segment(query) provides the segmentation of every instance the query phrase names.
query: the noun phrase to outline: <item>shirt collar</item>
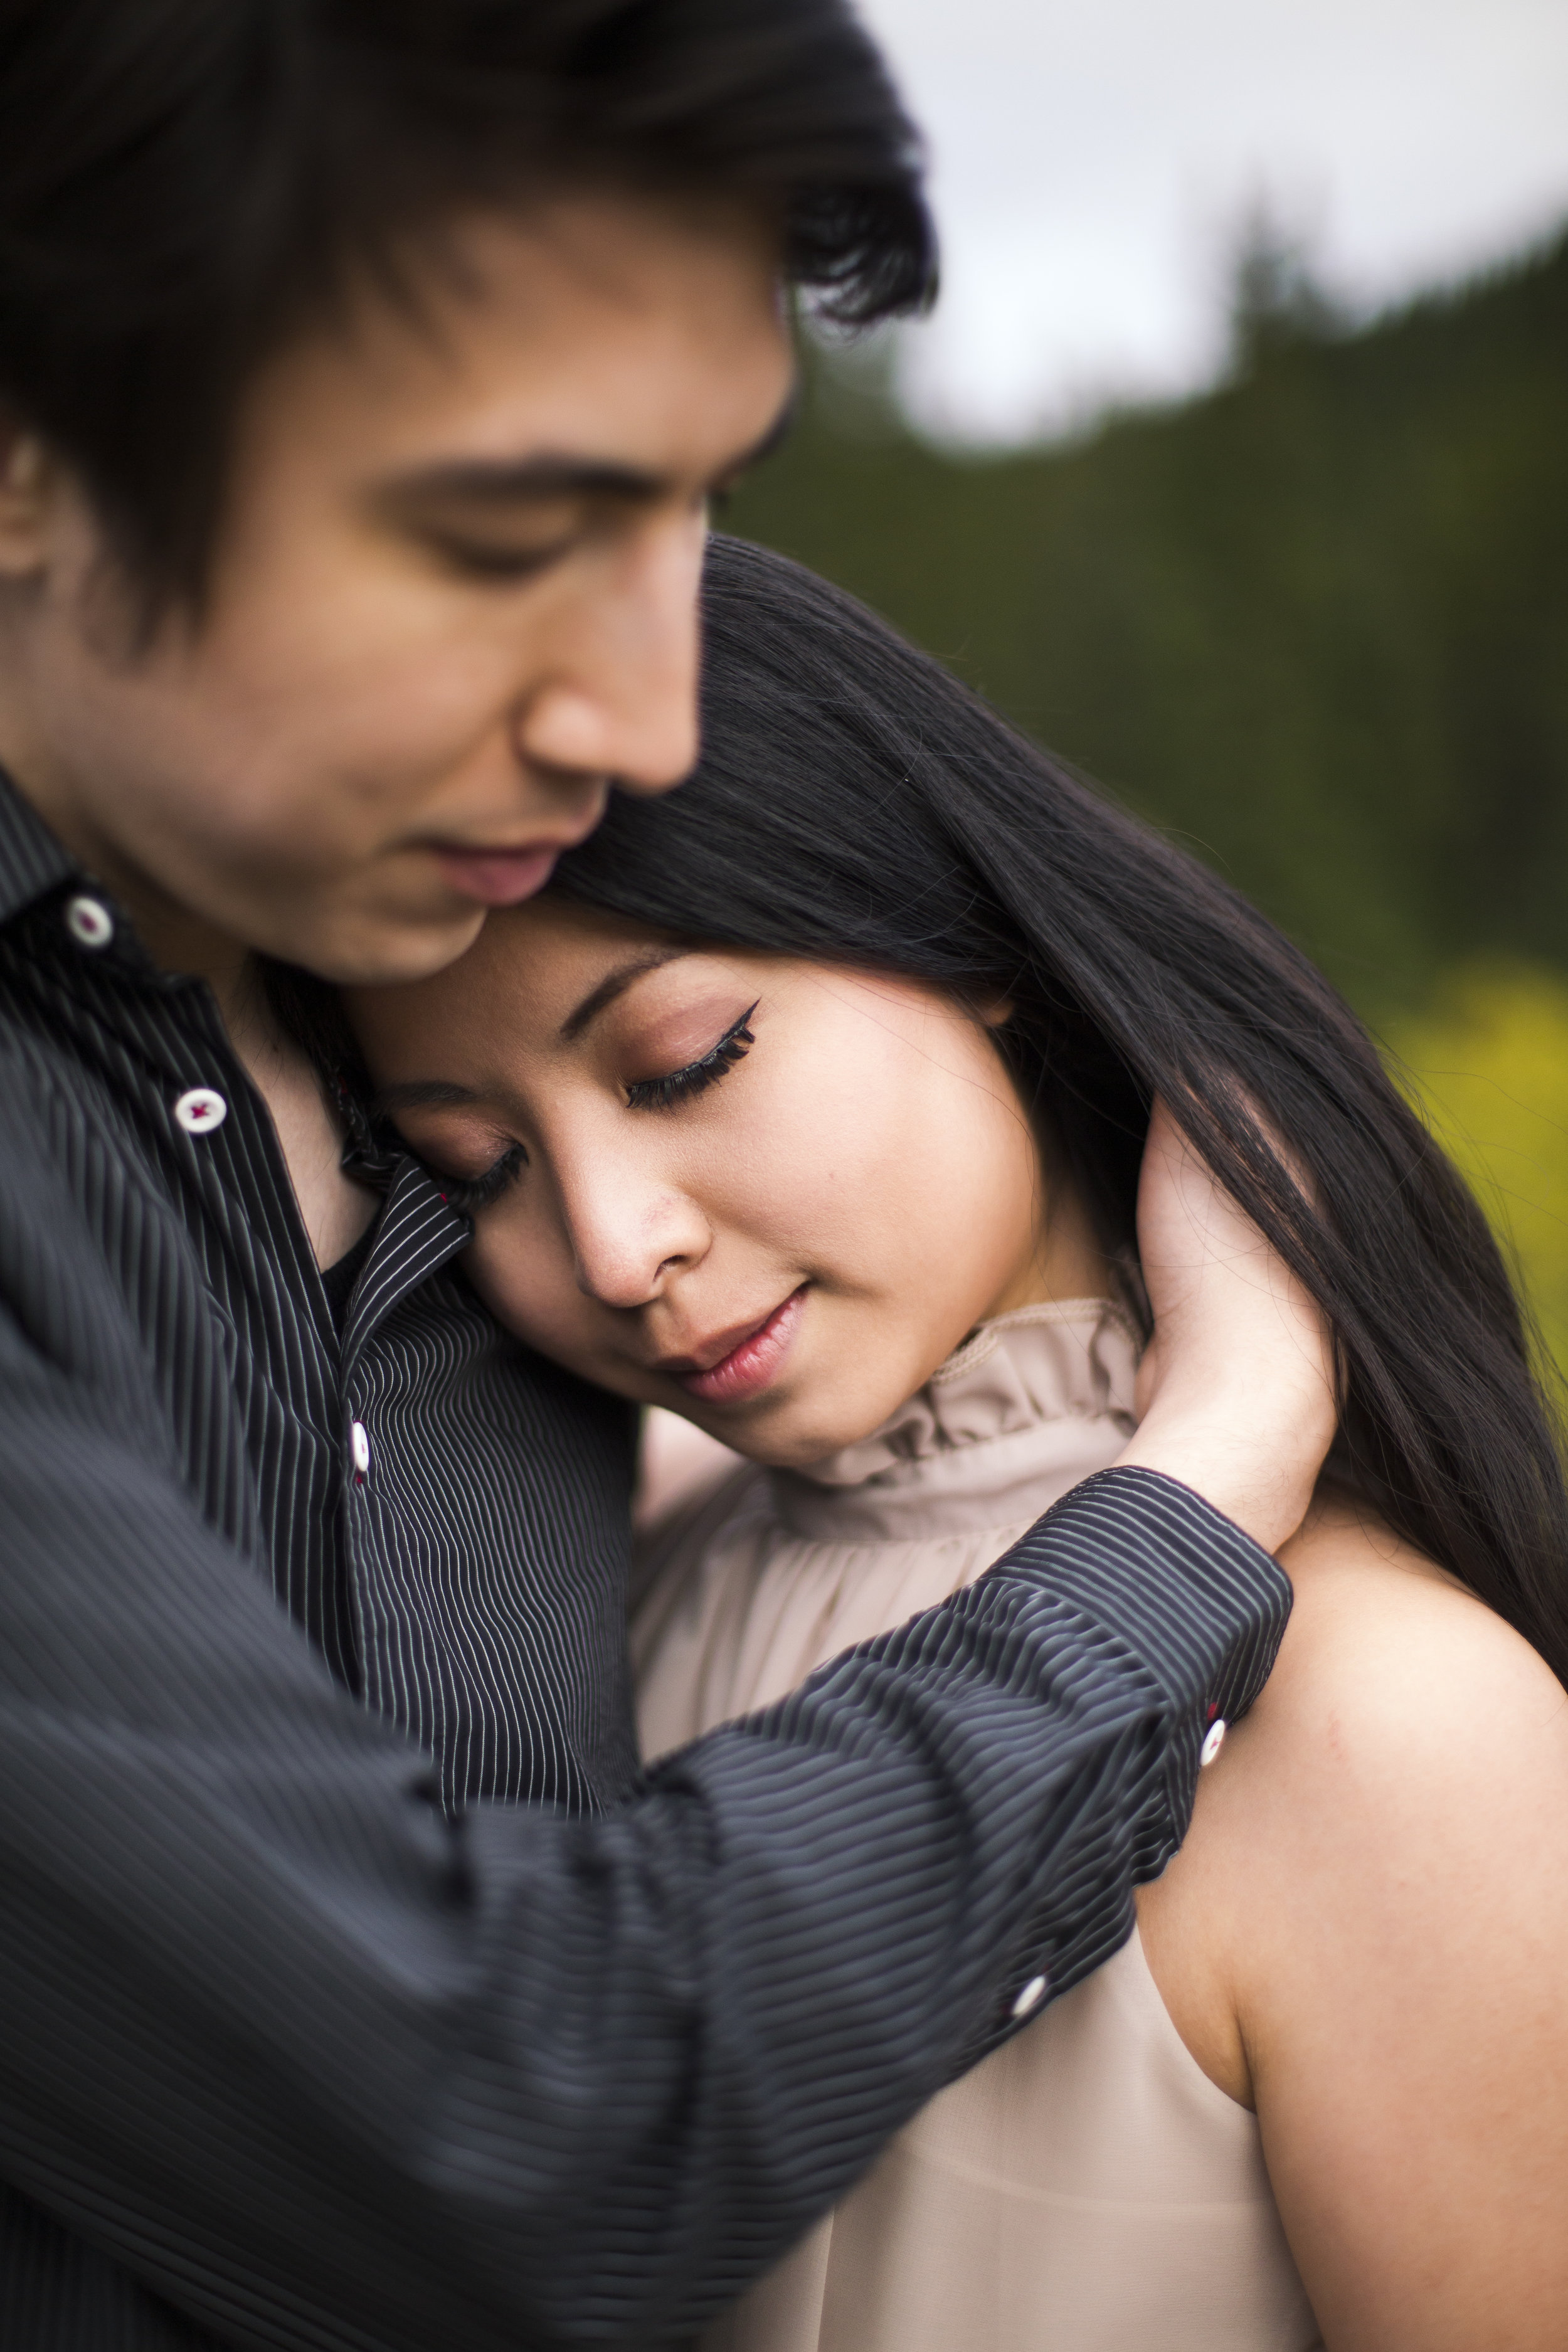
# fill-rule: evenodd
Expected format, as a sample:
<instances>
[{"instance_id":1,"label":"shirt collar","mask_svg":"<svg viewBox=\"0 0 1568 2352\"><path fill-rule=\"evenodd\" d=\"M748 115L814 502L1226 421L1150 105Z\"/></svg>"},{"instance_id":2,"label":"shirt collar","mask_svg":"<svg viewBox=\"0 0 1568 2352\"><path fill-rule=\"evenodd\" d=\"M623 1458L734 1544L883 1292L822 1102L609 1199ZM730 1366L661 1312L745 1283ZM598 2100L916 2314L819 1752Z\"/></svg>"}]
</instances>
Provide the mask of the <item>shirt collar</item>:
<instances>
[{"instance_id":1,"label":"shirt collar","mask_svg":"<svg viewBox=\"0 0 1568 2352\"><path fill-rule=\"evenodd\" d=\"M81 874L82 868L5 772L0 769L0 925L7 924L48 892Z\"/></svg>"}]
</instances>

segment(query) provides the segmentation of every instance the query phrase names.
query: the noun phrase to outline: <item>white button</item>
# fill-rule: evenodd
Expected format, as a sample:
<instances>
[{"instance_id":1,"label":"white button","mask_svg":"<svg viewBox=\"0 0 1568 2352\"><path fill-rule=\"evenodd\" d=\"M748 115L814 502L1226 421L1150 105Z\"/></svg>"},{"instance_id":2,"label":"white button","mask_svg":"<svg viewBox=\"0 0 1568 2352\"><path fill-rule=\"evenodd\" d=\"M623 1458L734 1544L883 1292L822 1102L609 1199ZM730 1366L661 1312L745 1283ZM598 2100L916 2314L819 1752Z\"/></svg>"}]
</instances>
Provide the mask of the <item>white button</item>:
<instances>
[{"instance_id":1,"label":"white button","mask_svg":"<svg viewBox=\"0 0 1568 2352\"><path fill-rule=\"evenodd\" d=\"M115 927L110 912L98 900L87 895L76 895L68 901L65 910L66 926L79 944L91 950L102 950L112 940Z\"/></svg>"},{"instance_id":2,"label":"white button","mask_svg":"<svg viewBox=\"0 0 1568 2352\"><path fill-rule=\"evenodd\" d=\"M1226 1719L1218 1718L1211 1725L1205 1738L1200 1749L1199 1761L1201 1767L1208 1767L1218 1755L1226 1738L1227 1728Z\"/></svg>"},{"instance_id":3,"label":"white button","mask_svg":"<svg viewBox=\"0 0 1568 2352\"><path fill-rule=\"evenodd\" d=\"M196 1087L182 1095L174 1105L174 1116L180 1127L191 1134L206 1134L219 1127L227 1117L228 1106L222 1095L210 1088Z\"/></svg>"},{"instance_id":4,"label":"white button","mask_svg":"<svg viewBox=\"0 0 1568 2352\"><path fill-rule=\"evenodd\" d=\"M363 1424L357 1421L351 1425L351 1452L355 1469L362 1476L368 1473L371 1460L371 1447L367 1433Z\"/></svg>"},{"instance_id":5,"label":"white button","mask_svg":"<svg viewBox=\"0 0 1568 2352\"><path fill-rule=\"evenodd\" d=\"M1045 1998L1047 1989L1047 1979L1043 1975L1037 1975L1026 1983L1018 1993L1012 2006L1012 2015L1015 2020L1021 2020L1033 2012Z\"/></svg>"}]
</instances>

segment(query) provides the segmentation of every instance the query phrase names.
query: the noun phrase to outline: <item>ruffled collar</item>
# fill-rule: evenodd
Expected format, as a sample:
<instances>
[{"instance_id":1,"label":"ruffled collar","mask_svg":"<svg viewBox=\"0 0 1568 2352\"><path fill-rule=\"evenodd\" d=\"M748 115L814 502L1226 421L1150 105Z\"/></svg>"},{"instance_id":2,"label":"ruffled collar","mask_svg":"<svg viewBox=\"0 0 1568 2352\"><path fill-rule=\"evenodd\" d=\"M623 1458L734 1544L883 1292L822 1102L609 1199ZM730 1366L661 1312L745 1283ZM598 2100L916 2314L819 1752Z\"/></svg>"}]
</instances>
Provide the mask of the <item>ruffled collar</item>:
<instances>
[{"instance_id":1,"label":"ruffled collar","mask_svg":"<svg viewBox=\"0 0 1568 2352\"><path fill-rule=\"evenodd\" d=\"M1109 1300L1073 1300L1026 1307L983 1325L872 1434L804 1470L771 1473L773 1509L792 1532L822 1540L876 1540L1002 1525L1033 1517L1029 1494L1086 1475L1112 1457L1134 1427L1133 1384L1141 1345L1123 1308Z\"/></svg>"}]
</instances>

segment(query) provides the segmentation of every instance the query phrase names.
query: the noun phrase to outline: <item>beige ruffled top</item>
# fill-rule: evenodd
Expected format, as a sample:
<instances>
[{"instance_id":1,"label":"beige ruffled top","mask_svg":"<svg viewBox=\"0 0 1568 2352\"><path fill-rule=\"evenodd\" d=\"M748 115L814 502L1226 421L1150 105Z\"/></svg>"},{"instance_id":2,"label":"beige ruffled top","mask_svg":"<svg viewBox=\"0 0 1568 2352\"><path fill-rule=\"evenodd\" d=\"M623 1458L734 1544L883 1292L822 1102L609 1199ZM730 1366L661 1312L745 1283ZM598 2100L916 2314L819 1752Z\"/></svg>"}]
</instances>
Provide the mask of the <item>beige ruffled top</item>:
<instances>
[{"instance_id":1,"label":"beige ruffled top","mask_svg":"<svg viewBox=\"0 0 1568 2352\"><path fill-rule=\"evenodd\" d=\"M1255 2117L1214 2086L1185 2050L1160 1999L1136 1934L1114 1958L923 2109L831 2215L704 2338L704 2352L1308 2352L1321 2341L1285 2242L1265 2171ZM632 1631L644 1750L650 1757L784 1693L835 1654L942 1600L981 1573L1063 1492L1113 1458L1131 1427L1135 1335L1115 1306L1092 1300L1028 1307L983 1327L875 1435L801 1474L742 1467L653 1538Z\"/></svg>"}]
</instances>

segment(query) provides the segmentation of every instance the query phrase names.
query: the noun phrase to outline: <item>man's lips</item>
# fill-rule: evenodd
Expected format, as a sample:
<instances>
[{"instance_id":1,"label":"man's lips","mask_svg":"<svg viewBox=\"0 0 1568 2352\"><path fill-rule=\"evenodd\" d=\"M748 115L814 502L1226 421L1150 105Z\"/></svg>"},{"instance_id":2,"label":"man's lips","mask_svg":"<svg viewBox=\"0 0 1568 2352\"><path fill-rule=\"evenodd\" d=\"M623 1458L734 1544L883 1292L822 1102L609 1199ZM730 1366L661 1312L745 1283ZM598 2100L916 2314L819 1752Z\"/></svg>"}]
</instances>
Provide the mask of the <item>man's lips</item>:
<instances>
[{"instance_id":1,"label":"man's lips","mask_svg":"<svg viewBox=\"0 0 1568 2352\"><path fill-rule=\"evenodd\" d=\"M608 783L576 792L570 811L563 807L561 820L547 835L521 844L472 844L456 840L427 839L424 845L450 887L483 906L514 905L536 894L548 881L558 856L589 836L602 818L607 802Z\"/></svg>"},{"instance_id":2,"label":"man's lips","mask_svg":"<svg viewBox=\"0 0 1568 2352\"><path fill-rule=\"evenodd\" d=\"M692 1356L667 1360L656 1368L671 1375L689 1394L707 1402L738 1402L756 1395L769 1385L780 1369L798 1327L807 1289L804 1284L760 1322L715 1335Z\"/></svg>"},{"instance_id":3,"label":"man's lips","mask_svg":"<svg viewBox=\"0 0 1568 2352\"><path fill-rule=\"evenodd\" d=\"M517 904L538 893L549 879L556 860L567 843L550 842L514 848L466 848L432 844L434 860L450 887L481 905L496 907Z\"/></svg>"}]
</instances>

